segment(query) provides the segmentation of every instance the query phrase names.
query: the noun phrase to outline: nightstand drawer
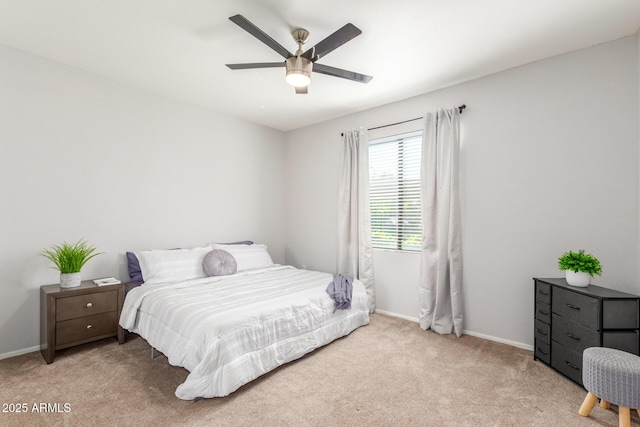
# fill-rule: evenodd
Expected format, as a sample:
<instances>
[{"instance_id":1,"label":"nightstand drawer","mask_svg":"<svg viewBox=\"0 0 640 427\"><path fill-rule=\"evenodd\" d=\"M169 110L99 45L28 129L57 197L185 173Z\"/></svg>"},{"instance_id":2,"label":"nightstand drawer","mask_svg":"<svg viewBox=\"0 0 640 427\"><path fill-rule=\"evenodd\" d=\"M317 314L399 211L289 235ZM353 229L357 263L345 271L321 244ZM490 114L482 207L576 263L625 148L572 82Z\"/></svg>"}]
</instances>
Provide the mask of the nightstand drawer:
<instances>
[{"instance_id":1,"label":"nightstand drawer","mask_svg":"<svg viewBox=\"0 0 640 427\"><path fill-rule=\"evenodd\" d=\"M62 348L67 344L84 340L103 335L112 335L117 333L118 321L117 311L105 313L59 322L56 325L56 349Z\"/></svg>"},{"instance_id":2,"label":"nightstand drawer","mask_svg":"<svg viewBox=\"0 0 640 427\"><path fill-rule=\"evenodd\" d=\"M572 320L594 330L598 330L600 322L599 303L598 299L556 287L553 292L552 311L567 319Z\"/></svg>"},{"instance_id":3,"label":"nightstand drawer","mask_svg":"<svg viewBox=\"0 0 640 427\"><path fill-rule=\"evenodd\" d=\"M118 306L118 294L115 289L114 291L98 292L70 297L58 298L56 302L56 321L63 321L101 313L116 311Z\"/></svg>"},{"instance_id":4,"label":"nightstand drawer","mask_svg":"<svg viewBox=\"0 0 640 427\"><path fill-rule=\"evenodd\" d=\"M572 321L561 317L554 313L552 316L552 322L553 326L551 334L553 341L558 342L572 349L581 353L583 350L589 347L598 347L599 345L600 336L599 332Z\"/></svg>"}]
</instances>

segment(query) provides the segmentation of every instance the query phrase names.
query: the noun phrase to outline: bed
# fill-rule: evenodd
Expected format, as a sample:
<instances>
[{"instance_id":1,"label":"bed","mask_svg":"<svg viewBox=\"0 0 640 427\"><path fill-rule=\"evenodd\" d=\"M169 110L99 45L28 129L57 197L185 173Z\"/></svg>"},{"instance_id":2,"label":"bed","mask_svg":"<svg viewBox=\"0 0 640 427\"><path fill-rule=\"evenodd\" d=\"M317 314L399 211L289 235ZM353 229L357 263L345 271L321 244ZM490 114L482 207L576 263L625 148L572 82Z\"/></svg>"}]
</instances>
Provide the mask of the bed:
<instances>
[{"instance_id":1,"label":"bed","mask_svg":"<svg viewBox=\"0 0 640 427\"><path fill-rule=\"evenodd\" d=\"M240 253L249 249L234 249L238 267L234 274L208 276L199 271L197 265L201 257L213 249L202 248L197 255L192 254L194 272L183 266L168 269L174 272L153 275L163 269L162 264L171 264L177 253L147 255L137 252L145 281L143 285L132 289L127 293L120 321L122 327L141 336L154 348L166 355L170 364L186 368L190 373L183 384L178 386L175 393L178 398L187 400L226 396L257 377L350 333L359 327L369 323L368 299L363 284L354 279L350 310L336 310L334 301L325 290L334 277L330 274L273 264L271 259L247 263ZM155 280L147 280L150 274Z\"/></svg>"}]
</instances>

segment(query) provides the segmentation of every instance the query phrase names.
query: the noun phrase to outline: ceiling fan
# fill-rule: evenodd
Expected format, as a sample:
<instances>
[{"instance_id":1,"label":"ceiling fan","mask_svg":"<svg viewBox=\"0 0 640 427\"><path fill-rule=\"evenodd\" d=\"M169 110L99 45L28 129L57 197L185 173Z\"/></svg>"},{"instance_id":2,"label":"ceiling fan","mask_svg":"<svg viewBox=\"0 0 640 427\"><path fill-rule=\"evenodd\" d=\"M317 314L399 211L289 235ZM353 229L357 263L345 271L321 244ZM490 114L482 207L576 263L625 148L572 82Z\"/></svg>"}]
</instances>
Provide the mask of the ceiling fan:
<instances>
[{"instance_id":1,"label":"ceiling fan","mask_svg":"<svg viewBox=\"0 0 640 427\"><path fill-rule=\"evenodd\" d=\"M362 74L321 64L316 62L334 50L362 33L362 31L350 23L345 25L303 53L302 46L309 38L309 32L304 29L294 29L291 34L298 45L298 49L294 55L268 35L240 14L228 18L286 59L282 62L226 64L232 70L243 69L286 67L286 82L295 87L296 94L307 94L311 71L367 84L373 77Z\"/></svg>"}]
</instances>

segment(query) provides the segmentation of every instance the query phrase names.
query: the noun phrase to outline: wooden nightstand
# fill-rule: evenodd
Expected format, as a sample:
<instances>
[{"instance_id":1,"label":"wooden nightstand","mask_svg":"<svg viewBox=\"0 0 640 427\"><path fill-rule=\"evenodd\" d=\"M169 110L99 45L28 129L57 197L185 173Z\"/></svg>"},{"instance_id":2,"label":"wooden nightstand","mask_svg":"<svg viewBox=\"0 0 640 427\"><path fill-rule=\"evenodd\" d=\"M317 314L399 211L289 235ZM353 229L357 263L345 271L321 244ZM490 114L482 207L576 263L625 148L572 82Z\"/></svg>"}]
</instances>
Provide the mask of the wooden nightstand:
<instances>
[{"instance_id":1,"label":"wooden nightstand","mask_svg":"<svg viewBox=\"0 0 640 427\"><path fill-rule=\"evenodd\" d=\"M40 314L41 322L41 351L47 365L54 361L56 351L66 348L110 337L117 336L119 344L124 344L124 331L119 325L119 320L124 300L125 289L123 284L99 286L90 281L83 281L79 287L71 288L62 288L58 285L47 285L41 287Z\"/></svg>"}]
</instances>

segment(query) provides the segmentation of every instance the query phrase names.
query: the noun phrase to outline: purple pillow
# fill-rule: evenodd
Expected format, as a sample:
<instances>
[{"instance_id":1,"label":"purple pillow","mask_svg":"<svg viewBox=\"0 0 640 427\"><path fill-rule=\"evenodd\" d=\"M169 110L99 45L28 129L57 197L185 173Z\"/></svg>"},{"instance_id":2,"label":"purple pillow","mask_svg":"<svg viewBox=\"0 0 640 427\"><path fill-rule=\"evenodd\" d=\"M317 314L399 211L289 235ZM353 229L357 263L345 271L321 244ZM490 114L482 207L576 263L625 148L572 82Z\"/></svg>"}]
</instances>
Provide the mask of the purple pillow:
<instances>
[{"instance_id":1,"label":"purple pillow","mask_svg":"<svg viewBox=\"0 0 640 427\"><path fill-rule=\"evenodd\" d=\"M128 265L128 272L130 277L132 281L139 282L144 282L139 262L136 256L133 252L126 252L126 254Z\"/></svg>"}]
</instances>

